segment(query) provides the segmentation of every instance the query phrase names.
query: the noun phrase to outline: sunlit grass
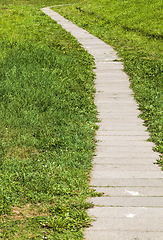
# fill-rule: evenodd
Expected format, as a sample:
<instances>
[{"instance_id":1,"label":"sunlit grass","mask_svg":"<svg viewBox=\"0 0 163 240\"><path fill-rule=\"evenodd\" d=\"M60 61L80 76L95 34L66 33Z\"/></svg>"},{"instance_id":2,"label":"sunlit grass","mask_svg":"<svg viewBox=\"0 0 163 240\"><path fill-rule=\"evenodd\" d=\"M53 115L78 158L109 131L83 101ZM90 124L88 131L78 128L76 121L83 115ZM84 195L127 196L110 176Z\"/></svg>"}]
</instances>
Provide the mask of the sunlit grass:
<instances>
[{"instance_id":1,"label":"sunlit grass","mask_svg":"<svg viewBox=\"0 0 163 240\"><path fill-rule=\"evenodd\" d=\"M91 161L94 154L96 121L96 110L94 102L94 74L92 70L94 65L93 59L70 34L64 30L54 21L41 12L37 5L28 5L23 2L23 4L7 4L0 7L1 22L0 29L0 80L0 183L0 222L1 226L0 237L6 239L83 239L83 228L90 224L90 220L85 210L92 205L86 202L87 195L93 194L88 187L89 176L92 165Z\"/></svg>"}]
</instances>

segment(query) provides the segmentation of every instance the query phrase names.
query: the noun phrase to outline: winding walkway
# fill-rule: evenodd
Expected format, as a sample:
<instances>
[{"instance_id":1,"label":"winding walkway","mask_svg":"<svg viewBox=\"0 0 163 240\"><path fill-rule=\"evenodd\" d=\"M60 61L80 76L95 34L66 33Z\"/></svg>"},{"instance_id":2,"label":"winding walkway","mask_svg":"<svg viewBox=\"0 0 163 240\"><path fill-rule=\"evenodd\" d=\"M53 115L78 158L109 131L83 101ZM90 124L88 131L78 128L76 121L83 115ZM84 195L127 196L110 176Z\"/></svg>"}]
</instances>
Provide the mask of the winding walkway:
<instances>
[{"instance_id":1,"label":"winding walkway","mask_svg":"<svg viewBox=\"0 0 163 240\"><path fill-rule=\"evenodd\" d=\"M159 240L163 239L163 173L158 166L153 164L160 155L152 150L154 144L146 141L150 136L143 125L143 121L137 116L139 115L138 106L133 97L133 93L129 86L130 85L128 76L123 71L123 63L115 60L119 58L116 53L110 46L64 18L48 7L41 10L48 15L74 36L90 54L94 56L97 69L95 69L96 77L96 87L97 91L95 100L101 121L97 135L98 145L96 151L96 155L94 158L94 165L92 173L91 185L100 192L104 193L103 197L94 197L88 200L95 204L95 207L89 210L89 214L97 220L93 222L91 227L85 231L85 238L88 240L121 240L125 239L129 240L133 239L142 240L142 239Z\"/></svg>"}]
</instances>

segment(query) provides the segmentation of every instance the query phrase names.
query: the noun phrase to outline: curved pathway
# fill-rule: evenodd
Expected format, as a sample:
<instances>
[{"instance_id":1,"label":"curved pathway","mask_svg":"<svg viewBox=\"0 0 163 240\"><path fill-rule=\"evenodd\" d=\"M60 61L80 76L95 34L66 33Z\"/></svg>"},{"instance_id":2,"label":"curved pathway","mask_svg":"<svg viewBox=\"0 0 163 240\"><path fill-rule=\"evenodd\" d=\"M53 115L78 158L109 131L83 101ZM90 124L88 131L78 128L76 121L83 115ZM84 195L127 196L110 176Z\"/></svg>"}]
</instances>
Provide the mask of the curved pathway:
<instances>
[{"instance_id":1,"label":"curved pathway","mask_svg":"<svg viewBox=\"0 0 163 240\"><path fill-rule=\"evenodd\" d=\"M98 145L96 151L96 157L94 157L94 165L92 173L91 185L100 192L104 193L103 197L94 197L89 200L95 204L95 207L89 210L90 215L96 218L92 225L85 233L86 240L119 240L143 239L158 240L163 239L163 173L158 166L153 164L160 154L153 152L152 148L154 144L146 141L150 136L143 125L143 121L137 116L141 113L137 110L138 106L133 97L133 93L129 86L130 85L128 76L122 71L123 67L122 62L116 61L118 57L116 53L110 46L64 18L48 7L41 10L60 24L64 28L77 38L77 39L90 54L94 56L97 69L95 70L96 76L96 103L99 114L101 120L99 129L97 132Z\"/></svg>"}]
</instances>

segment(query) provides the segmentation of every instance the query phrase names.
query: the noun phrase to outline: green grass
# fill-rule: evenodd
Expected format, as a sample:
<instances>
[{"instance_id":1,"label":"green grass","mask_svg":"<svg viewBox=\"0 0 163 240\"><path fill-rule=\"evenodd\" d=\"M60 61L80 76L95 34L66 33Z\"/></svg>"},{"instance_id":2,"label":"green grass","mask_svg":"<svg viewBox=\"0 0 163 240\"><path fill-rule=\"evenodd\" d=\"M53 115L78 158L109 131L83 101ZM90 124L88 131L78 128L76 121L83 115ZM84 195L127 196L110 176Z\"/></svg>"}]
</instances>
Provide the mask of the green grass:
<instances>
[{"instance_id":1,"label":"green grass","mask_svg":"<svg viewBox=\"0 0 163 240\"><path fill-rule=\"evenodd\" d=\"M81 27L100 38L115 48L119 55L122 59L125 67L124 71L129 75L132 89L133 89L135 98L139 104L139 108L142 113L140 116L144 121L146 127L147 126L151 136L149 140L155 142L156 146L153 150L163 153L163 41L163 26L162 22L163 16L163 2L159 0L152 0L148 1L142 0L119 1L111 0L93 1L89 0L87 1L79 1L78 3L71 6L55 7L55 10L71 20ZM157 162L163 166L163 161L161 157Z\"/></svg>"},{"instance_id":2,"label":"green grass","mask_svg":"<svg viewBox=\"0 0 163 240\"><path fill-rule=\"evenodd\" d=\"M94 102L94 75L92 71L94 64L93 59L80 45L73 37L47 16L40 11L41 4L25 1L20 4L12 4L8 1L5 5L1 1L0 10L1 19L0 30L0 114L0 220L0 239L83 239L83 228L90 225L90 220L85 210L92 205L86 202L86 198L94 193L89 188L88 182L92 165L91 160L94 154L96 122L96 110ZM49 0L48 5L53 4Z\"/></svg>"}]
</instances>

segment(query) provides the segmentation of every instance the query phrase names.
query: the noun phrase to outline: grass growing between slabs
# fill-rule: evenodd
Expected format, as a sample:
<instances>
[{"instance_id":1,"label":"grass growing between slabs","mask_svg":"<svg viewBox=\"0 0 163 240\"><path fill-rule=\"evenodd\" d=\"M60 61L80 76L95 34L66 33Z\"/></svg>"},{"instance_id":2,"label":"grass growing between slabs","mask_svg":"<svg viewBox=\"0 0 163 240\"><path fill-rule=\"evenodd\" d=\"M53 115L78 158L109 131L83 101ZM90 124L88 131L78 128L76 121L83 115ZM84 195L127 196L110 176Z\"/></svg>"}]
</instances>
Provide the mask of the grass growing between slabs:
<instances>
[{"instance_id":1,"label":"grass growing between slabs","mask_svg":"<svg viewBox=\"0 0 163 240\"><path fill-rule=\"evenodd\" d=\"M92 166L91 162L95 145L94 139L96 126L96 111L94 103L94 75L92 71L94 64L92 57L82 48L73 37L33 5L18 4L0 5L1 22L0 27L0 107L0 183L0 239L83 239L83 228L89 225L90 221L85 210L91 206L85 199L94 192L89 191L88 183L90 171Z\"/></svg>"},{"instance_id":2,"label":"grass growing between slabs","mask_svg":"<svg viewBox=\"0 0 163 240\"><path fill-rule=\"evenodd\" d=\"M150 140L156 143L156 147L153 149L163 154L163 40L163 2L159 0L155 0L147 1L143 0L137 1L136 0L124 1L106 0L98 1L86 0L88 1L79 1L78 3L71 6L55 7L55 10L74 22L79 26L87 30L94 35L100 38L115 48L124 63L125 69L124 69L129 75L131 83L131 88L133 89L135 98L139 104L139 108L143 114L140 115L151 134ZM159 158L158 163L163 166L163 159Z\"/></svg>"}]
</instances>

